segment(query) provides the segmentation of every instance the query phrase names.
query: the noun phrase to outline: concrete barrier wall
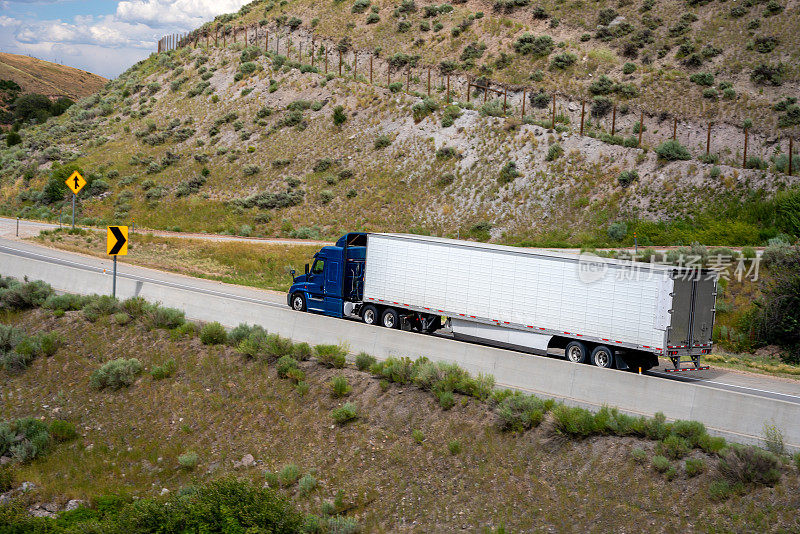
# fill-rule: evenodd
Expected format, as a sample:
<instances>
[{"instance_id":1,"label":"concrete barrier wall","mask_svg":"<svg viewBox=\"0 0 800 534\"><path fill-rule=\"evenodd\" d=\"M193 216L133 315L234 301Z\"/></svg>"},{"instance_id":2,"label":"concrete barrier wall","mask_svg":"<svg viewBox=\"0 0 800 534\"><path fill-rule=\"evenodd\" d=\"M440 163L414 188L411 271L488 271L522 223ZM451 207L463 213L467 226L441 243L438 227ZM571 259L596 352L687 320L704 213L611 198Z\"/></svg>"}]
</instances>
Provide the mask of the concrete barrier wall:
<instances>
[{"instance_id":1,"label":"concrete barrier wall","mask_svg":"<svg viewBox=\"0 0 800 534\"><path fill-rule=\"evenodd\" d=\"M259 324L268 330L299 342L343 344L353 353L364 351L380 359L395 356L421 357L457 363L473 374L486 373L494 376L498 384L587 407L614 406L627 413L649 415L662 411L669 419L691 419L703 422L712 432L742 443L760 443L764 422L774 424L783 431L787 447L800 450L800 404L692 384L583 365L576 365L563 360L541 357L442 338L365 325L357 322L292 311L289 307L269 302L256 302L234 295L224 295L224 287L213 294L202 293L192 289L192 278L171 286L155 280L138 280L127 276L136 276L136 268L125 266L126 275L117 280L117 296L121 299L138 296L184 310L189 318L202 321L218 321L229 328L242 323ZM101 293L110 294L112 281L108 274L0 253L0 274L45 280L58 290L84 294Z\"/></svg>"}]
</instances>

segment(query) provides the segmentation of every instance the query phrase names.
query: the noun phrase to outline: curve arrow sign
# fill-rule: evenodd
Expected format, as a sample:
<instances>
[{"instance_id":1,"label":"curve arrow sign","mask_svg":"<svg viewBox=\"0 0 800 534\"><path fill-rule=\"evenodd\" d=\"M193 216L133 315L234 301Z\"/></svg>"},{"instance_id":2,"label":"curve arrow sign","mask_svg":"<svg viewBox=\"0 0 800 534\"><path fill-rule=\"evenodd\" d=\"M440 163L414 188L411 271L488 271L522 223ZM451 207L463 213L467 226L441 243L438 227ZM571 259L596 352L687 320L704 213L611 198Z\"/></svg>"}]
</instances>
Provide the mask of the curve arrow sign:
<instances>
[{"instance_id":1,"label":"curve arrow sign","mask_svg":"<svg viewBox=\"0 0 800 534\"><path fill-rule=\"evenodd\" d=\"M107 253L110 255L127 255L128 243L128 226L109 226L107 234Z\"/></svg>"}]
</instances>

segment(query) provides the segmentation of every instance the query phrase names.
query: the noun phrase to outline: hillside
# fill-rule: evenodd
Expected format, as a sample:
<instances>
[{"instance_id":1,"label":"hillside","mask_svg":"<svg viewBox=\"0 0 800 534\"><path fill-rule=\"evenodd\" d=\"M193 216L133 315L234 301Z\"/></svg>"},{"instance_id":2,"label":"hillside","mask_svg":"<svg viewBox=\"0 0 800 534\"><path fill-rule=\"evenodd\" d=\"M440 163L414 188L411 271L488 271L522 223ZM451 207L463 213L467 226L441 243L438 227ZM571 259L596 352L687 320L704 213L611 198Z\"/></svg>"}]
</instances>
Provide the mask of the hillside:
<instances>
[{"instance_id":1,"label":"hillside","mask_svg":"<svg viewBox=\"0 0 800 534\"><path fill-rule=\"evenodd\" d=\"M640 244L760 245L776 235L799 236L797 173L788 176L788 135L797 135L800 107L790 97L798 88L796 37L787 29L799 18L797 5L752 6L744 11L762 25L743 33L741 19L730 16L728 4L656 2L616 7L602 15L575 4L542 5L546 18L534 5L442 5L339 3L320 5L298 0L289 3L255 2L196 31L180 49L151 55L60 118L22 132L23 144L1 152L3 213L55 218L67 196L60 179L51 178L51 166L72 162L95 183L79 195L81 216L87 223L133 222L142 227L271 236L334 237L347 230L391 230L488 239L500 242L579 245L632 244L635 230ZM674 47L688 39L723 50L686 64ZM633 58L624 48L648 18L659 20ZM768 55L742 42L747 32L777 36ZM767 59L780 67L767 86L749 71ZM753 119L747 133L747 168L743 168L744 119ZM489 99L482 89L490 80L496 93ZM709 120L713 120L711 142L706 155ZM554 125L552 89L558 90ZM622 18L634 28L618 31ZM480 85L467 96L467 82ZM645 120L639 148L639 119ZM675 134L677 146L664 145Z\"/></svg>"},{"instance_id":2,"label":"hillside","mask_svg":"<svg viewBox=\"0 0 800 534\"><path fill-rule=\"evenodd\" d=\"M74 525L112 512L124 502L176 495L188 500L207 483L230 476L274 489L321 525L330 518L348 522L351 530L308 529L314 532L441 532L458 530L496 532L596 530L639 531L644 523L653 531L791 531L797 528L798 468L762 451L728 448L720 438L711 438L696 424L671 425L660 420L627 419L608 411L596 418L579 409L567 409L530 397L495 394L485 401L477 385L472 396L462 394L464 376L449 384L455 393L422 371L432 364L396 361L361 371L322 357L339 351L308 348L272 337L266 345L247 344L261 334L239 328L237 341L207 326L201 335L171 309L148 309L135 299L120 307L109 301L64 297L48 300L48 309L0 312L2 322L48 344L48 356L36 353L24 366L5 370L0 422L33 416L50 427L56 440L24 464L13 462L0 469L1 490L39 516L51 516L71 502L91 509L64 517L47 532L116 530ZM121 357L130 372L100 374L96 370ZM332 418L347 402L355 406L357 418L339 423ZM16 516L0 505L0 528ZM147 507L123 518L143 521ZM748 472L746 458L762 458ZM26 494L16 490L25 482L33 485ZM642 432L662 439L636 437Z\"/></svg>"},{"instance_id":3,"label":"hillside","mask_svg":"<svg viewBox=\"0 0 800 534\"><path fill-rule=\"evenodd\" d=\"M0 52L0 80L11 80L20 86L23 93L37 93L53 98L64 96L77 100L95 93L103 87L108 80L100 76L75 68L45 61L31 57Z\"/></svg>"}]
</instances>

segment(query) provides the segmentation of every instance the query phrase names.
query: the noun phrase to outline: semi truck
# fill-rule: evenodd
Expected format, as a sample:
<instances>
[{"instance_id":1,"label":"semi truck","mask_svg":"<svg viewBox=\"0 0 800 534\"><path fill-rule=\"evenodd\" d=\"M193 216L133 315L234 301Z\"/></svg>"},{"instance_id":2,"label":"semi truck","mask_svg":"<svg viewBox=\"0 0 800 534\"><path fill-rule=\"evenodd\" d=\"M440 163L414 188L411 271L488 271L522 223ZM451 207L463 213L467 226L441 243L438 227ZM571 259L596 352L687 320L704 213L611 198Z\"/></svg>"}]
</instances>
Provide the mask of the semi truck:
<instances>
[{"instance_id":1,"label":"semi truck","mask_svg":"<svg viewBox=\"0 0 800 534\"><path fill-rule=\"evenodd\" d=\"M455 338L541 355L556 353L575 363L590 363L599 367L644 371L659 365L659 356L671 360L671 371L707 369L700 364L701 355L711 353L717 279L712 270L605 258L592 255L507 246L418 235L353 232L343 236L332 246L321 247L300 276L292 269L293 283L287 294L287 304L294 310L362 321L368 325L433 334L443 329Z\"/></svg>"}]
</instances>

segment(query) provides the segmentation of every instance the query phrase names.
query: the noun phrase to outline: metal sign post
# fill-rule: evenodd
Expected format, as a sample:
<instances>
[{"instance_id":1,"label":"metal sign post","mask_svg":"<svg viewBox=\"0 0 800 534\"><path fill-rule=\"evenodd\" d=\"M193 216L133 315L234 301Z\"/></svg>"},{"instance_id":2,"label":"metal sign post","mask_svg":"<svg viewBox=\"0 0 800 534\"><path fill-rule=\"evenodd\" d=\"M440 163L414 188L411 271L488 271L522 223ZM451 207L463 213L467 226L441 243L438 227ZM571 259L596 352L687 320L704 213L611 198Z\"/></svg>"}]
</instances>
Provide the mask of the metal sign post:
<instances>
[{"instance_id":1,"label":"metal sign post","mask_svg":"<svg viewBox=\"0 0 800 534\"><path fill-rule=\"evenodd\" d=\"M109 226L107 232L107 254L113 255L113 270L112 293L112 297L116 298L117 257L119 255L127 255L128 245L128 226Z\"/></svg>"},{"instance_id":2,"label":"metal sign post","mask_svg":"<svg viewBox=\"0 0 800 534\"><path fill-rule=\"evenodd\" d=\"M75 202L77 195L82 188L86 185L86 181L78 171L74 171L66 181L64 182L73 193L72 202L72 229L76 228L75 227Z\"/></svg>"}]
</instances>

